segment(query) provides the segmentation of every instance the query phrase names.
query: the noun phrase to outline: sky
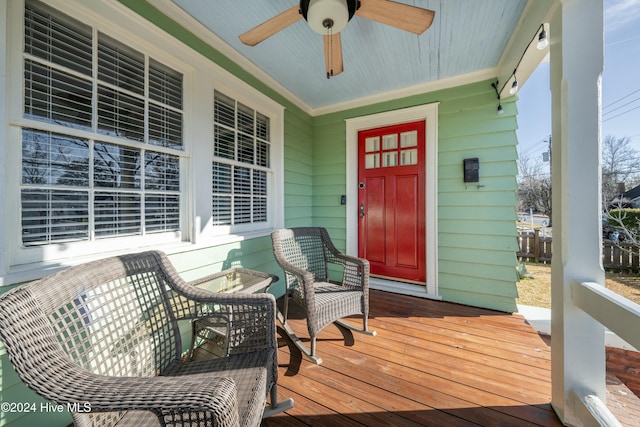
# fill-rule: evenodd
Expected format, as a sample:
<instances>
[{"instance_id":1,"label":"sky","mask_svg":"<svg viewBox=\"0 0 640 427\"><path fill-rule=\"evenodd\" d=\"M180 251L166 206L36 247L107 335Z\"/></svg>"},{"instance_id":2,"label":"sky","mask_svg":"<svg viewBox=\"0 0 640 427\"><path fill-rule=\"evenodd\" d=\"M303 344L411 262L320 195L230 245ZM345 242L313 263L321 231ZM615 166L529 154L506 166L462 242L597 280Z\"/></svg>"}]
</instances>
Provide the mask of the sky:
<instances>
[{"instance_id":1,"label":"sky","mask_svg":"<svg viewBox=\"0 0 640 427\"><path fill-rule=\"evenodd\" d=\"M602 78L602 137L611 135L617 138L628 137L631 143L631 147L640 153L640 0L604 0L605 10L604 67ZM549 148L548 139L551 132L551 93L549 87L549 62L540 65L518 92L518 150L520 156L526 155L542 159L543 152L547 152Z\"/></svg>"}]
</instances>

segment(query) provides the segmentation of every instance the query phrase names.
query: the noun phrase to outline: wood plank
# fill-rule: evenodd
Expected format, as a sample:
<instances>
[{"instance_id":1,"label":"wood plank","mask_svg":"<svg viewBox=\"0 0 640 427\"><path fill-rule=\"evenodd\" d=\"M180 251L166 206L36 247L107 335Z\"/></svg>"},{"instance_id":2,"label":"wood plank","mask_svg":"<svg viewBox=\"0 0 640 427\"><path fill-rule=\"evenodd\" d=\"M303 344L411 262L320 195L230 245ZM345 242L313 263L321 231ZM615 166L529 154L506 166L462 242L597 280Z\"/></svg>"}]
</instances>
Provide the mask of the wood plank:
<instances>
[{"instance_id":1,"label":"wood plank","mask_svg":"<svg viewBox=\"0 0 640 427\"><path fill-rule=\"evenodd\" d=\"M428 425L434 425L438 419L446 425L456 425L464 421L463 426L470 422L485 426L497 421L502 425L526 425L528 417L545 420L553 416L548 411L532 406L510 412L484 407L466 398L478 395L478 390L447 379L417 372L412 368L377 358L366 358L366 362L356 356L360 353L348 347L332 349L328 356L323 355L323 368L329 369L330 373L315 368L317 380L324 381L319 377L348 377L351 382L342 382L355 396L374 387L379 391L370 393L376 398L368 397L377 402L388 402L387 405L379 403L386 410L398 410L398 402L400 398L415 402L429 409L418 418L429 421ZM518 402L492 395L485 398L492 398L492 406L499 408L521 408ZM304 375L309 371L301 370L300 374ZM444 412L436 414L436 409ZM335 347L341 346L335 341ZM459 411L463 407L466 411ZM452 419L442 418L446 416Z\"/></svg>"},{"instance_id":2,"label":"wood plank","mask_svg":"<svg viewBox=\"0 0 640 427\"><path fill-rule=\"evenodd\" d=\"M378 411L396 414L391 420L394 425L412 426L417 425L424 425L450 427L458 426L462 427L479 425L456 417L452 418L449 414L444 413L420 402L397 393L392 393L390 389L382 389L378 386L357 378L341 375L339 371L333 370L332 375L328 375L325 369L315 369L306 365L300 374L312 381L324 384L333 389L338 396L347 391L350 400L360 402L358 406L364 406L364 401L376 407ZM331 361L325 359L325 363L343 368L344 364L334 356L330 356ZM411 391L405 389L401 392L406 393Z\"/></svg>"},{"instance_id":3,"label":"wood plank","mask_svg":"<svg viewBox=\"0 0 640 427\"><path fill-rule=\"evenodd\" d=\"M438 352L427 341L416 346L409 342L412 338L406 336L398 337L393 334L385 334L381 333L375 337L357 335L352 337L349 331L340 331L335 325L329 325L318 334L317 341L317 351L323 358L325 354L336 350L325 346L345 340L342 332L348 334L347 341L355 340L355 345L361 353L404 365L409 366L416 370L433 373L442 377L449 378L476 388L486 390L505 397L511 397L523 403L540 403L550 401L550 382L533 378L528 375L529 368L518 373L512 371L517 369L507 370L487 364L487 360L460 349L456 355L445 355ZM296 324L292 322L292 328L304 342L306 326L300 323Z\"/></svg>"},{"instance_id":4,"label":"wood plank","mask_svg":"<svg viewBox=\"0 0 640 427\"><path fill-rule=\"evenodd\" d=\"M372 291L370 327L379 333L375 337L354 333L334 325L327 326L318 336L317 351L323 359L323 365L317 365L304 358L279 327L279 363L278 392L281 399L293 397L295 406L285 413L263 421L263 426L298 426L307 425L340 427L371 426L441 426L445 427L494 426L561 426L550 405L550 348L520 316L459 305ZM309 341L302 311L293 306L289 323L303 341ZM351 319L355 325L361 319Z\"/></svg>"},{"instance_id":5,"label":"wood plank","mask_svg":"<svg viewBox=\"0 0 640 427\"><path fill-rule=\"evenodd\" d=\"M549 359L537 357L542 351L532 353L522 345L514 345L510 347L501 342L472 334L443 328L433 325L422 325L418 328L413 328L397 323L392 319L385 322L371 322L371 327L379 332L384 330L397 335L404 335L408 341L419 345L418 339L430 341L432 347L438 352L448 356L453 356L461 350L475 353L479 357L488 356L485 360L490 361L491 366L507 369L511 368L519 372L523 362L529 367L529 375L534 376L539 379L549 380L549 373L550 363ZM516 358L520 360L513 367L508 363ZM515 350L520 348L520 352Z\"/></svg>"}]
</instances>

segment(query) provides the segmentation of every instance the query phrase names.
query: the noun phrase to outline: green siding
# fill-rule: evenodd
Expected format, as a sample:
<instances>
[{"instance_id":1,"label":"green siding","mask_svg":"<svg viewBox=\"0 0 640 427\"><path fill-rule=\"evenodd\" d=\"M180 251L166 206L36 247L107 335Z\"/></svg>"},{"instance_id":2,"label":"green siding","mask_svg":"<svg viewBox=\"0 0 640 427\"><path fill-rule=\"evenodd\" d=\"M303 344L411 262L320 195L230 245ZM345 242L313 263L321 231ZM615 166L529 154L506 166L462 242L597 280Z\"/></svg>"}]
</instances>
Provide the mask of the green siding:
<instances>
[{"instance_id":1,"label":"green siding","mask_svg":"<svg viewBox=\"0 0 640 427\"><path fill-rule=\"evenodd\" d=\"M453 108L444 99L441 103L439 122L439 183L438 187L439 245L439 291L445 300L507 311L517 311L515 300L517 293L515 285L517 278L514 267L516 263L516 230L515 226L517 199L516 194L516 112L514 99L503 101L504 115L497 115L495 95L489 81L468 86L470 94L468 103L455 99ZM478 157L480 161L480 188L473 184L465 186L462 177L462 160L469 157Z\"/></svg>"},{"instance_id":2,"label":"green siding","mask_svg":"<svg viewBox=\"0 0 640 427\"><path fill-rule=\"evenodd\" d=\"M313 170L312 137L311 118L297 109L293 111L288 107L285 113L285 204L285 225L289 227L310 225L312 214L312 192Z\"/></svg>"},{"instance_id":3,"label":"green siding","mask_svg":"<svg viewBox=\"0 0 640 427\"><path fill-rule=\"evenodd\" d=\"M339 197L346 192L346 119L430 103L439 102L438 133L438 229L439 273L438 278L439 292L445 300L511 312L516 310L516 227L516 178L517 168L515 103L513 99L502 102L506 114L496 115L497 102L490 80L463 86L405 98L313 118L314 159L313 190L313 217L315 225L326 226L336 238L338 247L345 248L346 224L345 208L339 205ZM480 160L480 189L475 185L465 185L462 178L462 159L477 156Z\"/></svg>"}]
</instances>

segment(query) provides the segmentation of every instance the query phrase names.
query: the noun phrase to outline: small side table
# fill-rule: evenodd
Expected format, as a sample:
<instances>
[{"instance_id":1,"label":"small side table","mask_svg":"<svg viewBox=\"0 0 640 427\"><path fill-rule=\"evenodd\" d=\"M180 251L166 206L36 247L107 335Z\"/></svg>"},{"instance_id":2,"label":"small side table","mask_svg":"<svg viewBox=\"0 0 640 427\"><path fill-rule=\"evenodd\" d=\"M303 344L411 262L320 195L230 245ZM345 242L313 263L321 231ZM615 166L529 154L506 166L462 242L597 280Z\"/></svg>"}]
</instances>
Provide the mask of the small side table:
<instances>
[{"instance_id":1,"label":"small side table","mask_svg":"<svg viewBox=\"0 0 640 427\"><path fill-rule=\"evenodd\" d=\"M190 284L197 287L211 292L238 293L248 293L246 294L267 292L271 284L279 280L278 276L245 268L231 268L190 282ZM222 351L226 354L228 350L227 333L227 324L230 319L219 317L210 317L206 318L198 319L192 321L192 336L188 359L192 358L197 338L199 338L213 342Z\"/></svg>"}]
</instances>

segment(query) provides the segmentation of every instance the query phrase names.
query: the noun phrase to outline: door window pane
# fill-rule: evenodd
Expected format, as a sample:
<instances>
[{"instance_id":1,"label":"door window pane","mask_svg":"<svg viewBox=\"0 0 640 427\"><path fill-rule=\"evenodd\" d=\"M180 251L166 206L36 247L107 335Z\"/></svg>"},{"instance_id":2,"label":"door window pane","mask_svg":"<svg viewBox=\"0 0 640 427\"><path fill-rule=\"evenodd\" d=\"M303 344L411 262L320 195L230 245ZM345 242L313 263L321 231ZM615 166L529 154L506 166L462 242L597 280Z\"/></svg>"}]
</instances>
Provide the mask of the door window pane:
<instances>
[{"instance_id":1,"label":"door window pane","mask_svg":"<svg viewBox=\"0 0 640 427\"><path fill-rule=\"evenodd\" d=\"M385 135L381 138L383 138L383 150L386 150L395 149L398 147L397 134L391 134L389 135Z\"/></svg>"},{"instance_id":2,"label":"door window pane","mask_svg":"<svg viewBox=\"0 0 640 427\"><path fill-rule=\"evenodd\" d=\"M383 153L383 162L382 166L385 167L390 167L397 166L398 164L398 153L395 151L391 152L389 152Z\"/></svg>"},{"instance_id":3,"label":"door window pane","mask_svg":"<svg viewBox=\"0 0 640 427\"><path fill-rule=\"evenodd\" d=\"M402 166L409 165L414 165L418 164L418 150L416 149L408 149L406 150L401 150L401 164Z\"/></svg>"},{"instance_id":4,"label":"door window pane","mask_svg":"<svg viewBox=\"0 0 640 427\"><path fill-rule=\"evenodd\" d=\"M368 152L372 152L379 151L380 149L380 138L376 136L377 137L372 137L366 138L365 143L365 151Z\"/></svg>"},{"instance_id":5,"label":"door window pane","mask_svg":"<svg viewBox=\"0 0 640 427\"><path fill-rule=\"evenodd\" d=\"M376 153L374 154L367 154L365 157L365 168L368 169L379 168L380 166L380 154Z\"/></svg>"},{"instance_id":6,"label":"door window pane","mask_svg":"<svg viewBox=\"0 0 640 427\"><path fill-rule=\"evenodd\" d=\"M401 133L401 148L412 147L416 147L417 145L417 131L413 131L405 132Z\"/></svg>"}]
</instances>

